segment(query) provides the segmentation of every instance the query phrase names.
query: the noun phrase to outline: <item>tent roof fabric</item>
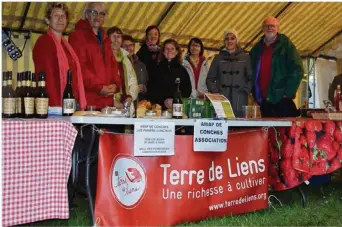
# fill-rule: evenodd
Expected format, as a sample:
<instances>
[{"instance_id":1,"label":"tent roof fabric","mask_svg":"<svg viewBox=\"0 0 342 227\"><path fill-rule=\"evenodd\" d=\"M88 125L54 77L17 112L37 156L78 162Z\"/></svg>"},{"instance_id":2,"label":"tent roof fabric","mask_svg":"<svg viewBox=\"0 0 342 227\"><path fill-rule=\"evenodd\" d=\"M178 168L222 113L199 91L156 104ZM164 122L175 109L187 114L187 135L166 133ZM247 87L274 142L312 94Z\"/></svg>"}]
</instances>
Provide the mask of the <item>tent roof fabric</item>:
<instances>
[{"instance_id":1,"label":"tent roof fabric","mask_svg":"<svg viewBox=\"0 0 342 227\"><path fill-rule=\"evenodd\" d=\"M239 32L241 46L249 50L259 39L262 35L261 28L261 23L266 16L276 16L280 21L280 32L286 34L294 43L301 55L318 55L331 45L335 45L342 40L342 2L337 2L210 2L106 2L107 14L104 27L118 26L126 33L131 35L138 40L144 40L146 26L157 24L161 32L161 40L174 37L181 45L186 45L193 36L201 38L206 48L213 49L219 49L223 44L223 31L229 29L235 29ZM46 32L47 26L44 21L44 15L48 2L2 2L2 27L16 30L30 30L36 32ZM85 2L66 2L70 12L69 24L65 33L72 31L76 22L81 18Z\"/></svg>"}]
</instances>

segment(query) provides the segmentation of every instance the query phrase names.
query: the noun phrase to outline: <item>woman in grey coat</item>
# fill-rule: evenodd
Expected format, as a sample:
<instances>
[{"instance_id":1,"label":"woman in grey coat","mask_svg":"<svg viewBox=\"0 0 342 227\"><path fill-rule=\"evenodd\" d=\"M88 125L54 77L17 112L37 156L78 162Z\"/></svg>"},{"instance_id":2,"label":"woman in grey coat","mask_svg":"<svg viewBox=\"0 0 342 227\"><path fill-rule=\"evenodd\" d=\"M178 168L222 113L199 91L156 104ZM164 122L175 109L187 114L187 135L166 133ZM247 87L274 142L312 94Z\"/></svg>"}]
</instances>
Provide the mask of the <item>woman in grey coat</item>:
<instances>
[{"instance_id":1,"label":"woman in grey coat","mask_svg":"<svg viewBox=\"0 0 342 227\"><path fill-rule=\"evenodd\" d=\"M224 95L231 103L234 113L236 117L243 117L242 105L248 105L248 96L252 88L252 74L250 58L239 46L238 33L234 30L229 30L224 33L224 47L214 59L209 70L206 82L209 93L219 93Z\"/></svg>"}]
</instances>

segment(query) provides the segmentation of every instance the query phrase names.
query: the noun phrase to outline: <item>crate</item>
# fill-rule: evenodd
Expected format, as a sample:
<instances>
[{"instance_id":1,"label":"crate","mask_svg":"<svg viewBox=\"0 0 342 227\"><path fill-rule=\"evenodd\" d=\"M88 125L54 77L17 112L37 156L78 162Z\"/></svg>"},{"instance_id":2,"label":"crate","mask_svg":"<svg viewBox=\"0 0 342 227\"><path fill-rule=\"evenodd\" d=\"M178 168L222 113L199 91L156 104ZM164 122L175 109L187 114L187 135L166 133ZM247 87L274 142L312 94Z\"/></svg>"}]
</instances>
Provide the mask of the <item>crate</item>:
<instances>
[{"instance_id":1,"label":"crate","mask_svg":"<svg viewBox=\"0 0 342 227\"><path fill-rule=\"evenodd\" d=\"M184 98L183 100L183 104L184 114L190 118L212 118L215 116L215 112L213 107L210 101L208 100L202 99L188 98Z\"/></svg>"},{"instance_id":2,"label":"crate","mask_svg":"<svg viewBox=\"0 0 342 227\"><path fill-rule=\"evenodd\" d=\"M311 113L311 114L313 118L313 119L326 120L331 120L342 121L342 112L315 112Z\"/></svg>"}]
</instances>

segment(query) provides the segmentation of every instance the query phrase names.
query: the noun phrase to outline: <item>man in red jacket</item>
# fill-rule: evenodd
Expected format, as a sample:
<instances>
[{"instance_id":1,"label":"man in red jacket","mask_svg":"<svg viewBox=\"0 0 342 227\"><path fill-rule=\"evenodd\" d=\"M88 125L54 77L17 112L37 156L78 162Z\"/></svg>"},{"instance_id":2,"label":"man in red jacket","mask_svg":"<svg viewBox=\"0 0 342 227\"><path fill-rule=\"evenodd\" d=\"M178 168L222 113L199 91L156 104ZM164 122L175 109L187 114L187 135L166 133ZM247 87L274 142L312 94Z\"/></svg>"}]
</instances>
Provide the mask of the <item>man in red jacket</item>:
<instances>
[{"instance_id":1,"label":"man in red jacket","mask_svg":"<svg viewBox=\"0 0 342 227\"><path fill-rule=\"evenodd\" d=\"M118 76L118 67L110 46L110 41L103 28L102 29L106 15L105 3L95 2L93 3L88 3L84 10L84 17L77 22L75 26L75 30L69 35L69 41L78 56L81 65L85 91L88 106L96 106L97 110L108 106L114 106L113 95L119 90L120 84L120 79Z\"/></svg>"}]
</instances>

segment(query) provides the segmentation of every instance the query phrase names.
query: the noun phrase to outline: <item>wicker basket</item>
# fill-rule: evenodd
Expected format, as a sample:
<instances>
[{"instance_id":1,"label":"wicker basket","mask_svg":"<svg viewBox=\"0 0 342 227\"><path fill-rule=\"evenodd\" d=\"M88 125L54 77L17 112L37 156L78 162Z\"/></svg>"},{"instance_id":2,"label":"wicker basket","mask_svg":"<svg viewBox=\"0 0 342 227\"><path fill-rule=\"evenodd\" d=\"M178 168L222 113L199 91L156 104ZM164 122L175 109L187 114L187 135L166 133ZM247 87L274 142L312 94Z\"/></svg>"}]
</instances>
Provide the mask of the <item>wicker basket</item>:
<instances>
[{"instance_id":1,"label":"wicker basket","mask_svg":"<svg viewBox=\"0 0 342 227\"><path fill-rule=\"evenodd\" d=\"M318 112L314 113L311 113L311 114L313 118L313 119L328 120L341 120L342 122L342 112L330 112L332 113L326 112Z\"/></svg>"}]
</instances>

